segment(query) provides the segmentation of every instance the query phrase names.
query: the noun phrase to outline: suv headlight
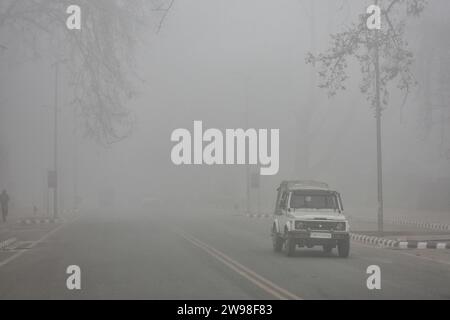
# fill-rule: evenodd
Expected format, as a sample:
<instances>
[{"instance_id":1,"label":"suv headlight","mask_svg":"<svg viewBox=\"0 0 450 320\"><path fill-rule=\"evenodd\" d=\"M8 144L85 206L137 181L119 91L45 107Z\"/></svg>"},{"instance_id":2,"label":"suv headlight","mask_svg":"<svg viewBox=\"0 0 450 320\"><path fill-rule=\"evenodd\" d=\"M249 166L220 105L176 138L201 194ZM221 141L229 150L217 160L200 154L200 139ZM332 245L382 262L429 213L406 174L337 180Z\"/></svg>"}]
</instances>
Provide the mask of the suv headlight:
<instances>
[{"instance_id":1,"label":"suv headlight","mask_svg":"<svg viewBox=\"0 0 450 320\"><path fill-rule=\"evenodd\" d=\"M345 231L346 229L346 223L344 222L338 222L336 225L335 230L338 231Z\"/></svg>"}]
</instances>

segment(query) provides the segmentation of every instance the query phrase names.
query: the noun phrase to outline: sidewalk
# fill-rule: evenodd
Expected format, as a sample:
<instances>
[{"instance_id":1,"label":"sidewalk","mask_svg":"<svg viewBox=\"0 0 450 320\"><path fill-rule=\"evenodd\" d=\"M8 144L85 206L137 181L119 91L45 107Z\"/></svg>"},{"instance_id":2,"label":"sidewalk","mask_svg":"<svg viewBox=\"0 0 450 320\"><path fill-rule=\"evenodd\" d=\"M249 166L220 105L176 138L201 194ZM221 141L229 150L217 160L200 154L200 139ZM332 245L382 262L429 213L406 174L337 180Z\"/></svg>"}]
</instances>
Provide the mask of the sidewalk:
<instances>
[{"instance_id":1,"label":"sidewalk","mask_svg":"<svg viewBox=\"0 0 450 320\"><path fill-rule=\"evenodd\" d=\"M26 212L29 210L18 209L12 208L14 209L10 209L10 211L7 217L7 220L5 224L1 219L0 222L0 236L2 232L9 231L16 225L18 220L27 216L32 215L32 212Z\"/></svg>"},{"instance_id":2,"label":"sidewalk","mask_svg":"<svg viewBox=\"0 0 450 320\"><path fill-rule=\"evenodd\" d=\"M349 218L353 240L365 243L395 248L406 249L450 249L450 230L433 230L429 224L411 223L415 220L408 220L408 218L402 218L407 224L399 224L397 220L386 217L384 225L384 230L381 235L378 231L377 219L366 216L359 216L351 215Z\"/></svg>"},{"instance_id":3,"label":"sidewalk","mask_svg":"<svg viewBox=\"0 0 450 320\"><path fill-rule=\"evenodd\" d=\"M36 225L42 225L46 224L50 225L61 222L66 219L70 219L77 212L70 212L66 210L62 210L60 215L60 219L54 220L51 215L43 214L39 213L39 211L37 215L34 215L32 209L21 209L13 208L9 213L6 223L1 222L0 218L0 241L4 240L4 238L9 236L13 233L26 228L31 228Z\"/></svg>"}]
</instances>

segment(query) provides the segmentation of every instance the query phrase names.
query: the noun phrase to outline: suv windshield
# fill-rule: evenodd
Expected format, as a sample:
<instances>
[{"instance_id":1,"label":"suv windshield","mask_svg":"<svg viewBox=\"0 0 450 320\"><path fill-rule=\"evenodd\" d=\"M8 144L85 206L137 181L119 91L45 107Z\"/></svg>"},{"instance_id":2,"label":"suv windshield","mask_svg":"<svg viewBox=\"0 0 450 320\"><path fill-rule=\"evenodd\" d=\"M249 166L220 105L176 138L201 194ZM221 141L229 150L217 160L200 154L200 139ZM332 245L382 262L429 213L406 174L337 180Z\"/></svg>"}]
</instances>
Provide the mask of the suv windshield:
<instances>
[{"instance_id":1,"label":"suv windshield","mask_svg":"<svg viewBox=\"0 0 450 320\"><path fill-rule=\"evenodd\" d=\"M331 194L309 194L302 192L293 192L291 195L290 204L290 208L295 209L326 209L337 210L338 208L335 195Z\"/></svg>"}]
</instances>

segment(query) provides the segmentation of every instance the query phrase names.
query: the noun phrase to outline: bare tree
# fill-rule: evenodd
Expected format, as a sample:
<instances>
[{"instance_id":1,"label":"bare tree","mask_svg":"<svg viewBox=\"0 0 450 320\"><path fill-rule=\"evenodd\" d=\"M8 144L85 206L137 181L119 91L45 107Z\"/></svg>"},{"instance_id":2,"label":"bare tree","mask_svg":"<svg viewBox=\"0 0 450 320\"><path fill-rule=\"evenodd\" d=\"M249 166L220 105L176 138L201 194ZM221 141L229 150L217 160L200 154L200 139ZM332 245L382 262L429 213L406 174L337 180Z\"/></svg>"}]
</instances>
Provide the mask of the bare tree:
<instances>
[{"instance_id":1,"label":"bare tree","mask_svg":"<svg viewBox=\"0 0 450 320\"><path fill-rule=\"evenodd\" d=\"M73 89L73 102L80 112L89 136L101 143L110 144L121 140L130 134L134 123L132 114L126 106L127 101L133 96L133 54L141 30L153 9L165 3L163 0L124 0L79 0L75 1L61 0L1 0L0 5L0 31L14 36L11 41L19 40L26 45L27 51L32 50L37 56L41 52L56 51L55 61L66 58L70 76L70 84ZM82 10L82 29L78 31L71 31L66 28L66 8L73 4L79 5Z\"/></svg>"},{"instance_id":2,"label":"bare tree","mask_svg":"<svg viewBox=\"0 0 450 320\"><path fill-rule=\"evenodd\" d=\"M417 94L418 101L420 101L419 112L419 120L420 130L422 138L426 139L433 134L437 134L439 141L438 150L441 156L450 160L450 54L450 41L448 37L448 32L450 25L446 16L447 11L450 7L447 3L439 3L439 7L435 9L431 18L425 20L420 27L420 47L419 51L420 63L418 66L418 76L421 81L421 85Z\"/></svg>"},{"instance_id":3,"label":"bare tree","mask_svg":"<svg viewBox=\"0 0 450 320\"><path fill-rule=\"evenodd\" d=\"M160 12L162 15L159 22L157 30L158 34L161 30L167 17L171 10L175 2L175 0L166 0L168 1L159 0L157 6L152 10L155 12Z\"/></svg>"},{"instance_id":4,"label":"bare tree","mask_svg":"<svg viewBox=\"0 0 450 320\"><path fill-rule=\"evenodd\" d=\"M412 87L416 82L412 74L413 54L410 50L406 41L405 28L408 17L418 17L424 9L426 0L377 0L375 4L380 5L383 21L381 30L370 30L367 26L368 15L364 13L359 16L358 22L351 25L344 31L331 35L332 45L326 52L318 55L308 54L306 61L319 68L318 74L321 81L319 87L327 90L330 97L334 96L338 91L347 89L345 83L349 77L347 71L349 58L354 58L359 63L363 79L360 87L361 91L367 98L375 113L377 132L378 203L378 226L379 232L383 232L383 202L382 177L381 120L382 112L389 102L389 93L390 84L396 81L397 88L404 92L405 101Z\"/></svg>"},{"instance_id":5,"label":"bare tree","mask_svg":"<svg viewBox=\"0 0 450 320\"><path fill-rule=\"evenodd\" d=\"M311 123L318 110L317 85L318 82L316 70L312 68L308 75L307 103L303 104L300 108L295 108L295 117L296 121L294 174L300 174L304 177L308 177L308 175L313 175L320 168L330 162L329 153L319 159L315 163L312 161L313 153L311 149L311 141L317 138L319 129L311 130ZM302 12L308 23L309 41L308 45L311 54L315 55L317 48L317 31L318 27L317 20L320 15L317 4L315 0L302 0L299 2L302 7ZM347 0L342 0L331 6L327 9L334 14L329 15L334 16L336 12L340 12L344 11L347 4ZM335 145L339 136L337 134L332 140L331 144ZM349 127L341 127L344 129Z\"/></svg>"}]
</instances>

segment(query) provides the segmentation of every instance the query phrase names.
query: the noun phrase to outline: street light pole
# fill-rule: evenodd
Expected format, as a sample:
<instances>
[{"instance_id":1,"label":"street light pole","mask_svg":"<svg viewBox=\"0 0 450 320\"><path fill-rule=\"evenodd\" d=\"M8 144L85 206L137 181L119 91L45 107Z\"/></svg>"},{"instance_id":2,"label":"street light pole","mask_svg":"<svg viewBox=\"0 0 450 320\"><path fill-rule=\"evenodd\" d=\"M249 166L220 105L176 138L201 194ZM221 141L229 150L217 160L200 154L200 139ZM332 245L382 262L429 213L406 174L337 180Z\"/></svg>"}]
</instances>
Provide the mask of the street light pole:
<instances>
[{"instance_id":1,"label":"street light pole","mask_svg":"<svg viewBox=\"0 0 450 320\"><path fill-rule=\"evenodd\" d=\"M55 76L54 109L54 171L55 179L53 203L53 216L55 219L58 218L58 92L59 70L59 60L55 64Z\"/></svg>"},{"instance_id":2,"label":"street light pole","mask_svg":"<svg viewBox=\"0 0 450 320\"><path fill-rule=\"evenodd\" d=\"M250 164L247 163L246 166L246 209L248 214L250 214L251 209L250 200ZM245 128L248 129L249 118L248 101L248 97L246 92L245 111ZM249 158L247 152L247 159ZM246 89L247 91L247 86Z\"/></svg>"},{"instance_id":3,"label":"street light pole","mask_svg":"<svg viewBox=\"0 0 450 320\"><path fill-rule=\"evenodd\" d=\"M73 209L76 210L78 209L79 200L78 191L78 140L77 119L77 110L75 107L73 110L73 120L74 124L73 131L73 182Z\"/></svg>"},{"instance_id":4,"label":"street light pole","mask_svg":"<svg viewBox=\"0 0 450 320\"><path fill-rule=\"evenodd\" d=\"M382 112L380 92L380 61L379 34L379 30L375 30L376 34L375 45L375 51L374 62L375 72L376 108L375 112L376 120L376 127L377 149L377 176L378 210L377 217L378 227L378 231L381 235L384 230L384 221L383 186L382 156L382 147L381 122ZM378 5L378 0L377 0L375 5Z\"/></svg>"},{"instance_id":5,"label":"street light pole","mask_svg":"<svg viewBox=\"0 0 450 320\"><path fill-rule=\"evenodd\" d=\"M56 61L52 66L56 67L55 68L55 73L54 96L54 157L53 188L54 192L53 203L53 216L55 219L59 217L58 210L59 199L58 198L58 138L58 115L59 103L58 99L59 91L59 69L60 63L64 63L67 62L67 59L61 59Z\"/></svg>"}]
</instances>

